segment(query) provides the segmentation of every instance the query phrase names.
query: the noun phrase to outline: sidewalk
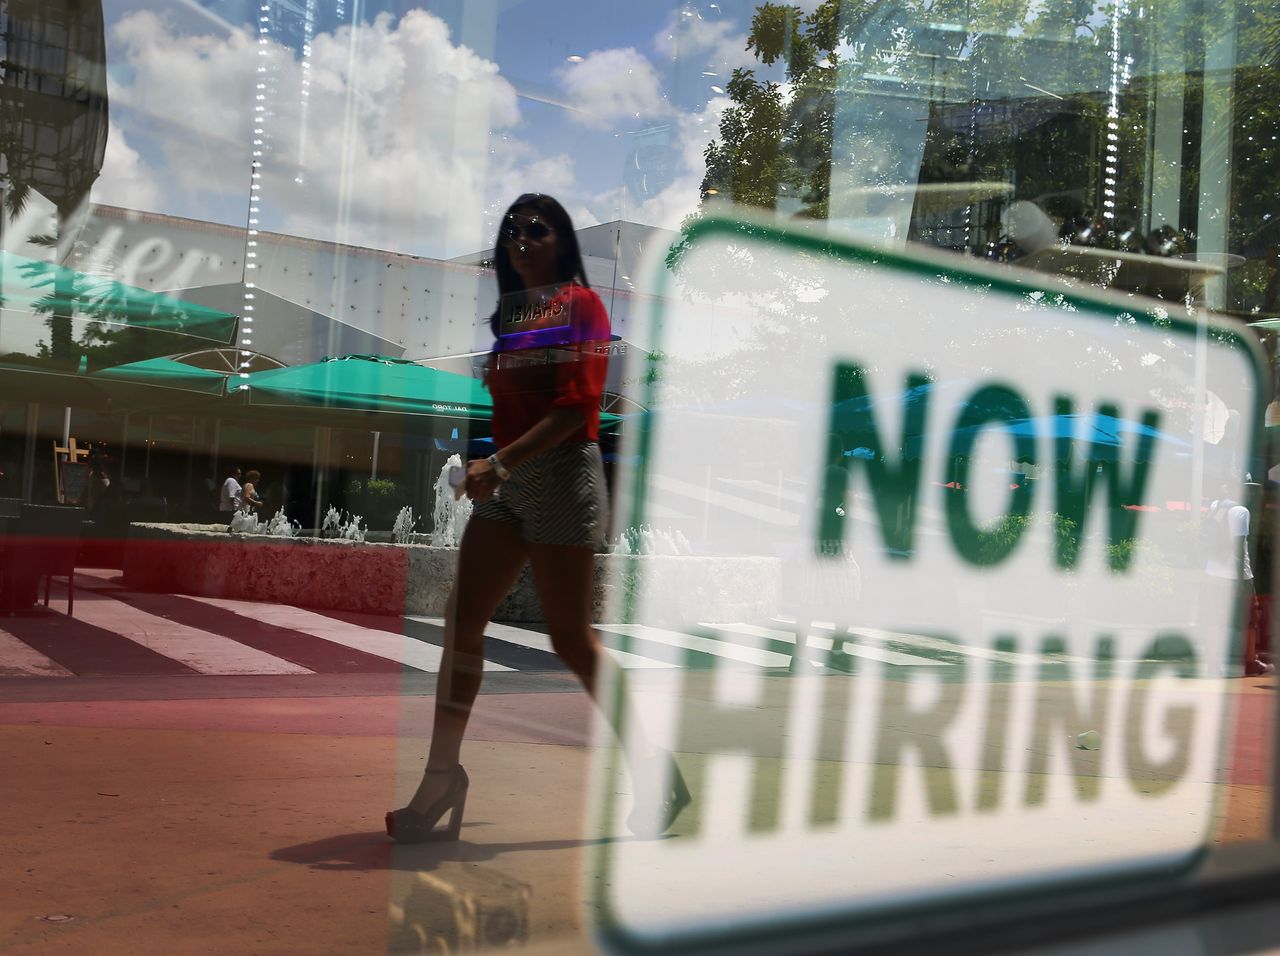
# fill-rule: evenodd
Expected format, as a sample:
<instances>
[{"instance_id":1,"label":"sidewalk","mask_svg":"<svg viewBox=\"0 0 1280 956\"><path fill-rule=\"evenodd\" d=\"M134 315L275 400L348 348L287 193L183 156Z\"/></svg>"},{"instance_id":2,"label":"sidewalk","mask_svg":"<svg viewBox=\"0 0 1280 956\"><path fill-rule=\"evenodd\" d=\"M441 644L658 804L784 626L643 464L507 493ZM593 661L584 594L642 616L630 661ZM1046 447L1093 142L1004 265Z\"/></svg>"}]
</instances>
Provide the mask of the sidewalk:
<instances>
[{"instance_id":1,"label":"sidewalk","mask_svg":"<svg viewBox=\"0 0 1280 956\"><path fill-rule=\"evenodd\" d=\"M363 953L419 950L415 927L446 936L461 926L465 948L468 905L477 904L486 914L479 931L491 945L515 939L555 945L563 953L581 933L580 880L588 708L582 694L536 694L538 724L530 724L526 695L492 695L481 698L465 758L474 780L461 842L452 846L393 848L382 831L382 816L416 785L426 741L396 736L403 717L415 724L431 700L394 697L113 702L0 705L0 747L6 755L0 826L5 853L0 921L0 951L7 953Z\"/></svg>"},{"instance_id":2,"label":"sidewalk","mask_svg":"<svg viewBox=\"0 0 1280 956\"><path fill-rule=\"evenodd\" d=\"M478 703L464 757L473 781L461 843L398 849L381 830L384 810L400 805L417 782L429 733L431 697L391 693L349 696L30 702L0 704L0 750L7 758L1 785L0 843L6 851L0 870L0 953L170 953L301 954L420 952L426 939L447 941L454 952L521 941L537 953L589 952L582 889L587 798L589 704L566 677L547 675L541 692L485 694ZM1221 808L1220 841L1232 842L1261 836L1267 814L1266 735L1254 731L1237 739ZM1255 728L1272 713L1275 681L1238 681L1241 725Z\"/></svg>"}]
</instances>

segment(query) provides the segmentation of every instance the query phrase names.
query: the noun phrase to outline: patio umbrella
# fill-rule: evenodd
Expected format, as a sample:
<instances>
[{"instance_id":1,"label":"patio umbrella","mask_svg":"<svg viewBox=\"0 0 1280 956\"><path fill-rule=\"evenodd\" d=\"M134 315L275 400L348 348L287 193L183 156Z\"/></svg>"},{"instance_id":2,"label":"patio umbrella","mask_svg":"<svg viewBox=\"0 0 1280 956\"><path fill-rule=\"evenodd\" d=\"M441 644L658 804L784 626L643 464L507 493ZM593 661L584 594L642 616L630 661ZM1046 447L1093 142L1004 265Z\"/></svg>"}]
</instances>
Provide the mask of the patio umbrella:
<instances>
[{"instance_id":1,"label":"patio umbrella","mask_svg":"<svg viewBox=\"0 0 1280 956\"><path fill-rule=\"evenodd\" d=\"M186 335L224 344L233 343L237 324L237 316L160 293L126 285L108 278L89 275L58 265L5 252L0 254L0 302L6 310L65 316L112 325Z\"/></svg>"},{"instance_id":2,"label":"patio umbrella","mask_svg":"<svg viewBox=\"0 0 1280 956\"><path fill-rule=\"evenodd\" d=\"M306 365L262 371L248 375L231 388L231 397L241 397L248 407L266 410L335 412L371 416L390 414L488 421L492 414L492 400L480 380L429 368L407 360L374 355L348 355Z\"/></svg>"},{"instance_id":3,"label":"patio umbrella","mask_svg":"<svg viewBox=\"0 0 1280 956\"><path fill-rule=\"evenodd\" d=\"M97 377L117 382L155 387L210 396L222 396L227 378L225 374L216 371L190 366L170 357L160 357L104 369L94 373Z\"/></svg>"}]
</instances>

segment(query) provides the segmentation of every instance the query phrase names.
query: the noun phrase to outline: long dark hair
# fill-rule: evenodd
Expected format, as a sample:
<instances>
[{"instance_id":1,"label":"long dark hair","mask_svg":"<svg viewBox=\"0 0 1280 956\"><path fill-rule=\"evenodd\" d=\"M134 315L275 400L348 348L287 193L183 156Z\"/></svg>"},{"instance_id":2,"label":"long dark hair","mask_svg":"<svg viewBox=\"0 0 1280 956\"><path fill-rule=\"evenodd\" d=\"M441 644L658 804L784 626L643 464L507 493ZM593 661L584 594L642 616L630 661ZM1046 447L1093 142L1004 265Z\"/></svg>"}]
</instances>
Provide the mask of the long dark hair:
<instances>
[{"instance_id":1,"label":"long dark hair","mask_svg":"<svg viewBox=\"0 0 1280 956\"><path fill-rule=\"evenodd\" d=\"M553 230L557 237L559 253L557 264L557 281L564 282L575 280L585 288L589 286L577 239L570 216L560 203L551 196L538 193L527 193L518 197L505 212L500 222L499 231L494 250L493 259L498 284L499 300L488 322L496 339L499 333L501 306L504 296L525 290L524 282L511 263L507 245L502 239L501 228L509 216L518 211L536 216Z\"/></svg>"}]
</instances>

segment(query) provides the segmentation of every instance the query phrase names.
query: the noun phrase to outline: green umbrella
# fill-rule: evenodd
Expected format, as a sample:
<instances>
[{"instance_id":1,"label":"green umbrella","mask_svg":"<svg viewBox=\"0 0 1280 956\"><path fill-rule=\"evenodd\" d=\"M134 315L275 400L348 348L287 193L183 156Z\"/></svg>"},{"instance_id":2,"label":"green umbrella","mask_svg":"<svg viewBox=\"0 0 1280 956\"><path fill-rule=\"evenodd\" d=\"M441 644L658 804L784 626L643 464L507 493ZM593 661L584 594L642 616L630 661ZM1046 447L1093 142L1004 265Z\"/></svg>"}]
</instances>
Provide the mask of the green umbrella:
<instances>
[{"instance_id":1,"label":"green umbrella","mask_svg":"<svg viewBox=\"0 0 1280 956\"><path fill-rule=\"evenodd\" d=\"M50 315L59 314L78 319L128 327L183 334L223 343L231 343L235 336L237 320L234 315L159 293L130 286L108 278L88 275L65 267L5 252L0 254L0 303L5 309Z\"/></svg>"},{"instance_id":2,"label":"green umbrella","mask_svg":"<svg viewBox=\"0 0 1280 956\"><path fill-rule=\"evenodd\" d=\"M223 394L227 374L197 367L166 357L161 357L130 363L101 370L93 374L97 377L132 384L137 384L217 396Z\"/></svg>"},{"instance_id":3,"label":"green umbrella","mask_svg":"<svg viewBox=\"0 0 1280 956\"><path fill-rule=\"evenodd\" d=\"M231 381L230 394L243 395L249 406L328 409L356 412L398 414L488 420L492 414L492 400L481 382L472 378L430 368L406 360L374 355L349 355L306 365L261 371Z\"/></svg>"}]
</instances>

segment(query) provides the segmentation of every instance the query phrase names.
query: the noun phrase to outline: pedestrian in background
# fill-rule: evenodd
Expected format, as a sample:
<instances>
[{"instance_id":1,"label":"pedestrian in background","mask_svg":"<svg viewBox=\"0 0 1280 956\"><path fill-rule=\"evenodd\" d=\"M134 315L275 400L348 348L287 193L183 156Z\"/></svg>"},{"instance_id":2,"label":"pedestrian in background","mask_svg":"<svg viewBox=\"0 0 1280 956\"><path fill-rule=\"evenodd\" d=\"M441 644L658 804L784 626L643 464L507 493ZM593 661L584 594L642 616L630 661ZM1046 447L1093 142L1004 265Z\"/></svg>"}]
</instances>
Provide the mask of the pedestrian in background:
<instances>
[{"instance_id":1,"label":"pedestrian in background","mask_svg":"<svg viewBox=\"0 0 1280 956\"><path fill-rule=\"evenodd\" d=\"M230 515L240 510L242 497L242 486L240 482L241 470L238 466L233 466L220 487L218 509L220 515L225 515L224 521L230 521Z\"/></svg>"},{"instance_id":2,"label":"pedestrian in background","mask_svg":"<svg viewBox=\"0 0 1280 956\"><path fill-rule=\"evenodd\" d=\"M241 491L241 509L258 511L263 506L264 502L257 490L261 477L260 472L256 470L249 470L245 476L245 481Z\"/></svg>"}]
</instances>

